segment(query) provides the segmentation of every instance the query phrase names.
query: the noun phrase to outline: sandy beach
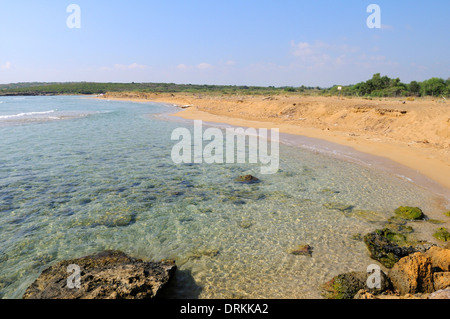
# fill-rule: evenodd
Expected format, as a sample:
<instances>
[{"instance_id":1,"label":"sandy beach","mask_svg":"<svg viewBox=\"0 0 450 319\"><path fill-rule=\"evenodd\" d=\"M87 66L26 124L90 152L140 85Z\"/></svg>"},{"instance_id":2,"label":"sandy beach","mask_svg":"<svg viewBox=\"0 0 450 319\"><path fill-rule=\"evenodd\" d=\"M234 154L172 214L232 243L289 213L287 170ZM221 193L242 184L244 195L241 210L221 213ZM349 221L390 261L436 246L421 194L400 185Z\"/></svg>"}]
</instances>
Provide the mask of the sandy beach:
<instances>
[{"instance_id":1,"label":"sandy beach","mask_svg":"<svg viewBox=\"0 0 450 319\"><path fill-rule=\"evenodd\" d=\"M261 128L279 128L280 132L316 138L350 147L357 151L386 158L413 170L429 178L445 188L450 189L450 108L448 102L429 98L410 100L402 98L379 98L374 99L287 95L261 96L216 96L212 95L135 93L107 93L100 98L141 102L157 102L174 104L184 108L180 112L172 115L186 119L228 124L237 126Z\"/></svg>"}]
</instances>

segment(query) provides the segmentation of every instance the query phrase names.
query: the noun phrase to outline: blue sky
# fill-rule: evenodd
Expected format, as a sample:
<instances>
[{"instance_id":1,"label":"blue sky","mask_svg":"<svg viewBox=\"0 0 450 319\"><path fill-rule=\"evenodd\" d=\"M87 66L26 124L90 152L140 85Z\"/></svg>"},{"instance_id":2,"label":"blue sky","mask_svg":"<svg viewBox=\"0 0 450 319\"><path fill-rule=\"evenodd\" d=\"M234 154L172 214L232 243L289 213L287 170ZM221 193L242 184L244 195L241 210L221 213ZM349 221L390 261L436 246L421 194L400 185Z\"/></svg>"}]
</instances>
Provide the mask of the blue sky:
<instances>
[{"instance_id":1,"label":"blue sky","mask_svg":"<svg viewBox=\"0 0 450 319\"><path fill-rule=\"evenodd\" d=\"M48 0L44 1L2 0L0 4L0 83L44 81L153 82L278 86L330 86L336 84L352 84L369 79L375 73L399 78L404 82L435 77L450 78L450 19L450 0L415 1L397 0L347 0L343 1L329 0L250 0L204 1L190 0L162 1ZM365 22L370 14L366 10L371 3L381 6L381 29L370 29ZM65 22L70 15L65 9L71 4L78 4L81 10L81 28L69 28Z\"/></svg>"}]
</instances>

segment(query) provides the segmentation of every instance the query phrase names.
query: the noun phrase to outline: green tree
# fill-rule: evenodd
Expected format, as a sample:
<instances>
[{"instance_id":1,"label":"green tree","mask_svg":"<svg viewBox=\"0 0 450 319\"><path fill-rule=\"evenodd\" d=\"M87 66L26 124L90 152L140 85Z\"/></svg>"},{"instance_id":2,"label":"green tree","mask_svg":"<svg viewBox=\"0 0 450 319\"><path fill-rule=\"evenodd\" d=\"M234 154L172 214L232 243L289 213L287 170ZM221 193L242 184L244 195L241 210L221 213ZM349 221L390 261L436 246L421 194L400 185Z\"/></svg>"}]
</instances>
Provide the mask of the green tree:
<instances>
[{"instance_id":1,"label":"green tree","mask_svg":"<svg viewBox=\"0 0 450 319\"><path fill-rule=\"evenodd\" d=\"M426 95L437 96L443 94L446 89L445 81L441 78L436 78L434 77L430 79L423 82L422 82L421 86L422 90L422 95Z\"/></svg>"},{"instance_id":2,"label":"green tree","mask_svg":"<svg viewBox=\"0 0 450 319\"><path fill-rule=\"evenodd\" d=\"M420 84L416 81L411 81L411 83L409 85L409 92L414 95L416 96L420 94L420 90L421 90Z\"/></svg>"}]
</instances>

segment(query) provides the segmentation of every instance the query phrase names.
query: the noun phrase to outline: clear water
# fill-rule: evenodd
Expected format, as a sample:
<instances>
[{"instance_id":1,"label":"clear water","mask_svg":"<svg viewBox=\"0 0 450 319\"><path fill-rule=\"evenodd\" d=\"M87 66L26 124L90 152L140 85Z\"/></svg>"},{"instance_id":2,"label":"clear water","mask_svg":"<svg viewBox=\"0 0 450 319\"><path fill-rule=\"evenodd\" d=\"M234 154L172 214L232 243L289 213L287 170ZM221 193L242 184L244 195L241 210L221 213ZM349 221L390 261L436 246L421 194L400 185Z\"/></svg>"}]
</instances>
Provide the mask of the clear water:
<instances>
[{"instance_id":1,"label":"clear water","mask_svg":"<svg viewBox=\"0 0 450 319\"><path fill-rule=\"evenodd\" d=\"M190 123L169 120L159 115L177 110L166 104L116 102L75 97L2 97L0 105L0 298L20 298L26 289L39 275L43 269L60 260L80 257L106 249L116 249L146 260L176 259L178 267L177 275L166 293L169 298L320 298L318 286L339 273L365 269L372 262L363 243L352 239L353 234L367 232L377 228L400 205L417 205L429 212L439 210L439 199L427 191L388 174L307 150L280 145L280 173L261 176L259 164L175 165L171 159L171 149L175 142L170 140L172 130L181 126L190 127ZM331 202L353 205L355 210L370 210L377 213L369 219L327 208ZM263 181L258 184L244 185L235 182L236 176L252 173ZM291 255L290 251L302 243L313 247L312 257Z\"/></svg>"}]
</instances>

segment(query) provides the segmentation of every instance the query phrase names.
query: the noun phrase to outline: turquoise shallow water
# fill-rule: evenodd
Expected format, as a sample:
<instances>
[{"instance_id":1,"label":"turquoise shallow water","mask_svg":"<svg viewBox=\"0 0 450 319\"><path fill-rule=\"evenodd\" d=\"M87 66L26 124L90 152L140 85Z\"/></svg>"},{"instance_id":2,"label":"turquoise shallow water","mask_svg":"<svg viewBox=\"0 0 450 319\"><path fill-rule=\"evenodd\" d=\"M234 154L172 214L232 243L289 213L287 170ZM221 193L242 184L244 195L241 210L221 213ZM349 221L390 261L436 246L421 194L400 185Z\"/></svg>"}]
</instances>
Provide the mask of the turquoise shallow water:
<instances>
[{"instance_id":1,"label":"turquoise shallow water","mask_svg":"<svg viewBox=\"0 0 450 319\"><path fill-rule=\"evenodd\" d=\"M59 260L79 257L106 249L118 249L136 257L148 260L175 259L178 266L177 276L167 291L167 298L320 298L318 285L339 273L365 269L372 262L363 243L352 239L353 234L367 232L377 228L400 205L420 206L426 213L440 210L439 198L425 190L385 172L343 161L323 154L285 145L280 145L280 170L277 174L260 176L260 164L174 164L171 159L171 132L181 126L192 128L188 122L172 121L159 115L177 110L173 106L160 104L119 102L72 97L2 97L0 106L0 297L5 298L20 298L26 289L39 275L42 270ZM370 219L330 208L330 202L353 206L353 212L360 210L374 211ZM291 255L290 250L301 244L310 244L313 248L312 257ZM245 174L257 175L263 182L256 184L240 184L235 182L236 177Z\"/></svg>"}]
</instances>

